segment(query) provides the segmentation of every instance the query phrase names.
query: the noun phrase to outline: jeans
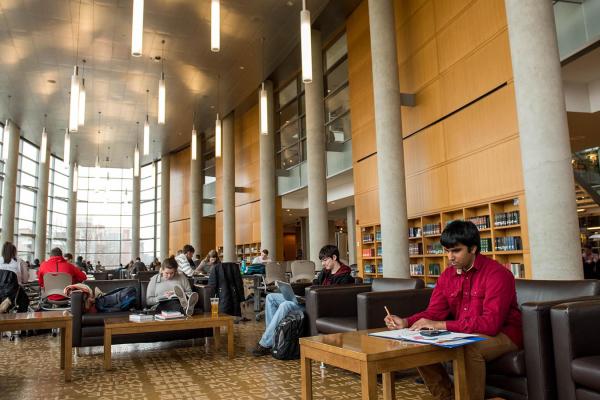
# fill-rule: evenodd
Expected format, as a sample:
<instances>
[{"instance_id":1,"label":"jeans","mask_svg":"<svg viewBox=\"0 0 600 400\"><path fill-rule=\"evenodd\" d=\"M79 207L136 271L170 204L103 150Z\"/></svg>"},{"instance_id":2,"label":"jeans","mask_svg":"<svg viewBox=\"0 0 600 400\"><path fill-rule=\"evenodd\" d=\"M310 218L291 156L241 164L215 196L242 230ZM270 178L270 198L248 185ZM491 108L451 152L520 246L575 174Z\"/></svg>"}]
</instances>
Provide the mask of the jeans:
<instances>
[{"instance_id":1,"label":"jeans","mask_svg":"<svg viewBox=\"0 0 600 400\"><path fill-rule=\"evenodd\" d=\"M282 294L278 293L272 293L267 295L265 305L265 310L266 328L259 342L262 347L269 348L273 346L274 334L276 328L283 319L292 311L304 311L304 306L292 301L286 301Z\"/></svg>"}]
</instances>

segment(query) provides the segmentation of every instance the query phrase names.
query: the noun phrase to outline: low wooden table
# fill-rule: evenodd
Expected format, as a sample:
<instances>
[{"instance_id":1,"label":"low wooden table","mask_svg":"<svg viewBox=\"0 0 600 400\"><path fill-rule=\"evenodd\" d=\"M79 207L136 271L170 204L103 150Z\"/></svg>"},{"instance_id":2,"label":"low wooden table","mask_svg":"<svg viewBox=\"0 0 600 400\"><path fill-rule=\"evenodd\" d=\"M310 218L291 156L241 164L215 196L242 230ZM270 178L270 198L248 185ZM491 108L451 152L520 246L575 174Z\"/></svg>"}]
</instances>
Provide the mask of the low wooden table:
<instances>
[{"instance_id":1,"label":"low wooden table","mask_svg":"<svg viewBox=\"0 0 600 400\"><path fill-rule=\"evenodd\" d=\"M44 312L36 312L0 314L0 332L4 331L44 329L60 328L61 346L60 368L64 370L64 376L65 382L71 382L72 358L72 315L67 311L48 311Z\"/></svg>"},{"instance_id":2,"label":"low wooden table","mask_svg":"<svg viewBox=\"0 0 600 400\"><path fill-rule=\"evenodd\" d=\"M208 328L213 328L216 349L220 347L220 327L227 327L228 351L228 355L231 360L234 356L233 317L225 314L220 314L217 316L213 316L209 313L204 313L181 319L177 319L162 321L156 320L140 322L131 322L127 317L113 318L105 319L104 332L104 370L111 370L111 356L112 336L117 335L141 333L171 331L195 329Z\"/></svg>"},{"instance_id":3,"label":"low wooden table","mask_svg":"<svg viewBox=\"0 0 600 400\"><path fill-rule=\"evenodd\" d=\"M452 360L454 369L455 398L463 400L468 399L465 374L464 353L463 347L449 349L436 346L368 336L367 333L381 331L381 329L333 334L303 338L300 339L301 351L301 387L302 399L308 400L312 399L312 385L311 364L312 360L324 363L357 373L361 374L362 399L377 400L377 373L383 373L383 389L384 399L395 399L394 375L393 371L402 370Z\"/></svg>"}]
</instances>

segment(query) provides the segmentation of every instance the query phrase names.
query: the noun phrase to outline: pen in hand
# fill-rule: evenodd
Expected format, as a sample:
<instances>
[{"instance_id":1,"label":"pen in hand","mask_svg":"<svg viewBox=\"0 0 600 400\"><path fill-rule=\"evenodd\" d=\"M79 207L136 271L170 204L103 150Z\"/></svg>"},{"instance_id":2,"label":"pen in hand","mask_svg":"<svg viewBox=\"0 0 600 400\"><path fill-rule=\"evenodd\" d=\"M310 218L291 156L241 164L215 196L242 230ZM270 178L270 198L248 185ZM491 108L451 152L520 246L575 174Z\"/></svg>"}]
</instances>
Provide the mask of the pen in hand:
<instances>
[{"instance_id":1,"label":"pen in hand","mask_svg":"<svg viewBox=\"0 0 600 400\"><path fill-rule=\"evenodd\" d=\"M391 317L391 315L387 307L388 306L384 306L384 308L386 312L388 317ZM396 325L392 318L391 326L394 328L396 328Z\"/></svg>"}]
</instances>

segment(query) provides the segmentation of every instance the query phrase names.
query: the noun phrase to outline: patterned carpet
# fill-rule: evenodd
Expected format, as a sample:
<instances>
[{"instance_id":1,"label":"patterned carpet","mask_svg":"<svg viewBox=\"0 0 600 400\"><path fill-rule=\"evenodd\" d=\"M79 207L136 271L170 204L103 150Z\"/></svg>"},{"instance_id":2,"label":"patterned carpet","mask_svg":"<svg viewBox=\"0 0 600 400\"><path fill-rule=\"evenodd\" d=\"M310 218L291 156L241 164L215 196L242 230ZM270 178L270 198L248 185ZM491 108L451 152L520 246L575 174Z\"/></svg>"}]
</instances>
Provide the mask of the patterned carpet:
<instances>
[{"instance_id":1,"label":"patterned carpet","mask_svg":"<svg viewBox=\"0 0 600 400\"><path fill-rule=\"evenodd\" d=\"M300 399L300 374L299 361L279 361L269 356L254 358L248 352L255 344L264 329L264 323L251 321L235 326L236 358L230 361L227 357L225 345L216 353L212 341L197 340L163 343L113 346L113 371L105 373L102 367L102 347L88 348L78 356L74 355L73 370L73 383L65 384L59 365L60 338L47 335L25 337L10 341L5 336L0 341L0 399L60 399L64 400L95 399L197 399L230 399L243 400L266 399ZM313 365L313 398L318 399L361 399L359 376L333 367L321 369ZM425 387L414 383L414 376L397 381L397 399L431 399Z\"/></svg>"}]
</instances>

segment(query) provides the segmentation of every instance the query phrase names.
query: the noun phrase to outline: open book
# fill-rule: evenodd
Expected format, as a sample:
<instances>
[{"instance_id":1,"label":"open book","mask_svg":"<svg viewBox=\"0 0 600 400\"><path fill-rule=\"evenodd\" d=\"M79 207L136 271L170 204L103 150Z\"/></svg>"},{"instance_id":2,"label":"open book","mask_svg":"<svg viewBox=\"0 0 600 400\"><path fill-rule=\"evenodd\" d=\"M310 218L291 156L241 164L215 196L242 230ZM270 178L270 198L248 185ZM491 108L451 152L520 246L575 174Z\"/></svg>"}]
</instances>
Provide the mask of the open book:
<instances>
[{"instance_id":1,"label":"open book","mask_svg":"<svg viewBox=\"0 0 600 400\"><path fill-rule=\"evenodd\" d=\"M174 294L170 295L172 296L168 296L162 295L157 297L157 301L160 302L162 302L172 300L176 300L179 298Z\"/></svg>"},{"instance_id":2,"label":"open book","mask_svg":"<svg viewBox=\"0 0 600 400\"><path fill-rule=\"evenodd\" d=\"M423 336L420 331L414 331L407 329L397 329L399 330L380 331L382 332L369 333L369 336L381 337L382 338L408 341L426 344L430 344L443 347L450 348L458 347L486 339L485 338L472 334L450 332L437 336Z\"/></svg>"}]
</instances>

